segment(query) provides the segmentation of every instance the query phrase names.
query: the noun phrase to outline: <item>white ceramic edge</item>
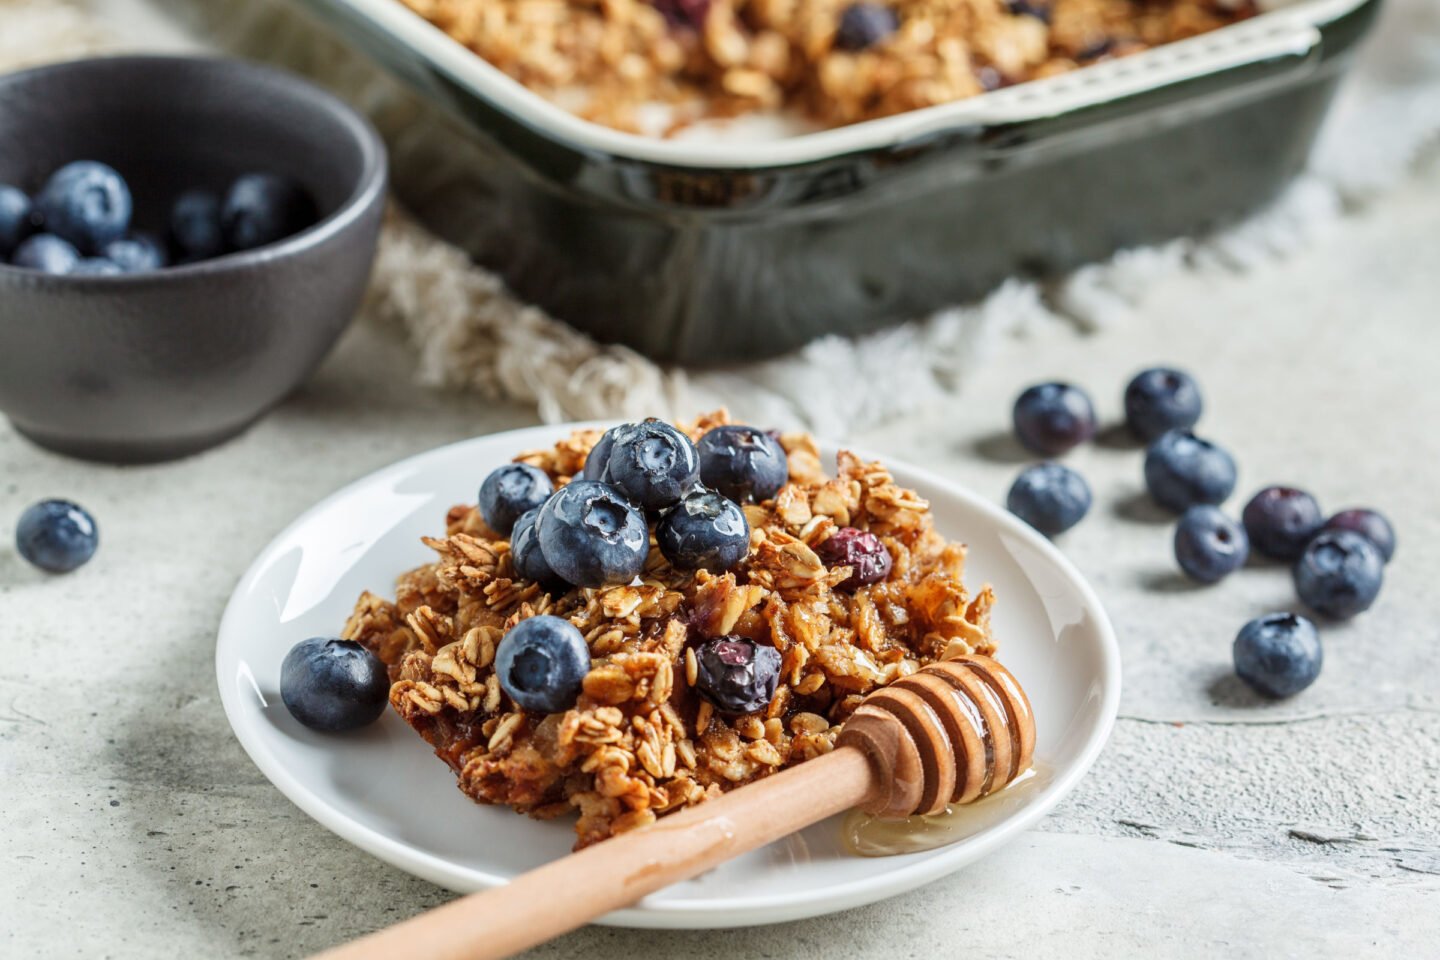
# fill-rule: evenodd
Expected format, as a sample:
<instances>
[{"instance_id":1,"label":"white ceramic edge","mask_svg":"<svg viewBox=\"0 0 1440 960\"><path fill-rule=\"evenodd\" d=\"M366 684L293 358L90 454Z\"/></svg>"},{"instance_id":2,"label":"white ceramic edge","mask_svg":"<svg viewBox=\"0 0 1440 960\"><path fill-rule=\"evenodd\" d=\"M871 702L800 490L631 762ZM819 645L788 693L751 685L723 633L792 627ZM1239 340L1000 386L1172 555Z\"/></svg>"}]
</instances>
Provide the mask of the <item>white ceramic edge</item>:
<instances>
[{"instance_id":1,"label":"white ceramic edge","mask_svg":"<svg viewBox=\"0 0 1440 960\"><path fill-rule=\"evenodd\" d=\"M578 117L523 86L396 0L334 0L409 45L461 86L535 128L561 136L577 147L620 157L685 167L757 168L795 164L884 147L965 125L1015 122L1057 114L1283 54L1302 54L1319 42L1318 26L1357 8L1367 0L1272 0L1278 7L1255 18L1119 60L1102 62L1064 75L1032 81L960 101L814 133L780 139L704 143L666 140L621 132Z\"/></svg>"},{"instance_id":2,"label":"white ceramic edge","mask_svg":"<svg viewBox=\"0 0 1440 960\"><path fill-rule=\"evenodd\" d=\"M840 445L867 459L880 459L896 465L896 474L907 474L947 492L993 519L1004 531L1030 543L1051 559L1093 614L1103 656L1101 718L1068 772L1055 778L1029 805L953 851L956 856L936 855L880 878L861 880L826 890L823 899L810 892L771 898L760 906L744 899L711 899L698 904L662 903L616 911L595 922L605 925L639 928L715 928L762 925L816 916L898 895L955 871L963 864L981 858L1037 822L1061 800L1088 771L1108 740L1120 705L1121 670L1118 638L1099 598L1071 562L1051 542L1012 514L933 472L848 445ZM282 794L317 822L359 848L407 872L454 891L474 890L477 877L486 889L507 882L504 878L456 867L436 857L416 851L333 810L272 757L247 724L237 722L240 706L233 677L222 673L217 642L216 679L227 721L251 760ZM218 638L237 615L237 601L269 563L271 551L313 515L357 488L405 471L414 461L469 443L513 438L517 449L529 449L564 430L609 427L615 421L595 421L512 430L463 440L422 452L358 478L315 504L280 531L254 560L233 591L220 622Z\"/></svg>"}]
</instances>

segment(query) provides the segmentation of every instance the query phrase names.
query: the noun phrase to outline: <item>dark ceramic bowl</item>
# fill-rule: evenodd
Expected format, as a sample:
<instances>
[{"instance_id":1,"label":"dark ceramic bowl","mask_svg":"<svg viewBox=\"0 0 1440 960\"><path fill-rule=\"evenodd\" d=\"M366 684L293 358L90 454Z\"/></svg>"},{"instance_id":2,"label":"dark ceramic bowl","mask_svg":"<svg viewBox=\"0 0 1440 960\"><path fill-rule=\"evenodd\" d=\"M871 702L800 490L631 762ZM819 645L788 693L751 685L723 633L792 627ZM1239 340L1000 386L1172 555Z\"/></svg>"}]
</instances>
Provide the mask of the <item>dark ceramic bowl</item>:
<instances>
[{"instance_id":1,"label":"dark ceramic bowl","mask_svg":"<svg viewBox=\"0 0 1440 960\"><path fill-rule=\"evenodd\" d=\"M172 459L210 447L242 431L309 377L358 309L372 265L385 196L386 160L383 145L368 122L337 99L290 74L240 61L165 57L119 57L72 62L0 76L0 180L33 192L56 168L77 158L106 162L125 175L136 201L134 227L163 235L169 204L184 188L222 189L241 172L264 171L292 176L308 187L321 212L318 224L276 244L191 265L120 277L52 276L0 265L0 407L19 431L45 447L74 456L117 463Z\"/></svg>"}]
</instances>

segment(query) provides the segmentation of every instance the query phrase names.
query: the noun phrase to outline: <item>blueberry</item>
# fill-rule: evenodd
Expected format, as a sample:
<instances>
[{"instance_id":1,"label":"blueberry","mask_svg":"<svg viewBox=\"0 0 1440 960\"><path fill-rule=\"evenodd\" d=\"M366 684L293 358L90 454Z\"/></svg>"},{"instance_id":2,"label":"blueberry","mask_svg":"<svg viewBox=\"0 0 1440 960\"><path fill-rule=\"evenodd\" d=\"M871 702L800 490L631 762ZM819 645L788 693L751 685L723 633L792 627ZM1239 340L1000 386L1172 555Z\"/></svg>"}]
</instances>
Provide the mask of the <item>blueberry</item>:
<instances>
[{"instance_id":1,"label":"blueberry","mask_svg":"<svg viewBox=\"0 0 1440 960\"><path fill-rule=\"evenodd\" d=\"M545 560L539 543L535 525L541 509L537 506L523 514L515 523L510 535L512 565L519 577L539 583L551 593L563 592L561 581Z\"/></svg>"},{"instance_id":2,"label":"blueberry","mask_svg":"<svg viewBox=\"0 0 1440 960\"><path fill-rule=\"evenodd\" d=\"M611 428L605 432L588 453L582 468L583 479L601 482L610 482L609 467L609 459L617 436L631 425L627 424Z\"/></svg>"},{"instance_id":3,"label":"blueberry","mask_svg":"<svg viewBox=\"0 0 1440 960\"><path fill-rule=\"evenodd\" d=\"M1052 13L1049 4L1040 0L1006 0L1006 7L1011 14L1017 16L1030 16L1049 24L1052 18Z\"/></svg>"},{"instance_id":4,"label":"blueberry","mask_svg":"<svg viewBox=\"0 0 1440 960\"><path fill-rule=\"evenodd\" d=\"M680 570L705 569L715 573L731 569L747 557L749 546L749 525L742 509L731 500L711 491L701 489L687 496L661 519L656 528L656 540L661 551L671 565Z\"/></svg>"},{"instance_id":5,"label":"blueberry","mask_svg":"<svg viewBox=\"0 0 1440 960\"><path fill-rule=\"evenodd\" d=\"M630 582L642 571L650 542L644 515L612 487L595 481L577 480L561 488L545 502L536 520L536 531L545 561L560 578L575 586L590 587Z\"/></svg>"},{"instance_id":6,"label":"blueberry","mask_svg":"<svg viewBox=\"0 0 1440 960\"><path fill-rule=\"evenodd\" d=\"M77 266L82 258L73 245L58 237L47 233L40 233L32 236L22 242L16 250L11 261L14 266L39 271L50 274L68 274Z\"/></svg>"},{"instance_id":7,"label":"blueberry","mask_svg":"<svg viewBox=\"0 0 1440 960\"><path fill-rule=\"evenodd\" d=\"M1321 531L1305 548L1293 571L1295 586L1300 599L1311 608L1327 617L1337 620L1348 619L1369 608L1377 597L1382 584L1384 560L1380 551L1367 537L1350 530Z\"/></svg>"},{"instance_id":8,"label":"blueberry","mask_svg":"<svg viewBox=\"0 0 1440 960\"><path fill-rule=\"evenodd\" d=\"M706 486L739 503L761 502L772 498L788 480L788 457L776 438L767 432L748 426L729 425L713 428L702 436L697 446L700 458L700 479Z\"/></svg>"},{"instance_id":9,"label":"blueberry","mask_svg":"<svg viewBox=\"0 0 1440 960\"><path fill-rule=\"evenodd\" d=\"M722 714L733 715L751 713L766 708L773 698L778 684L781 656L778 650L741 637L727 636L709 640L695 648L697 663L696 691Z\"/></svg>"},{"instance_id":10,"label":"blueberry","mask_svg":"<svg viewBox=\"0 0 1440 960\"><path fill-rule=\"evenodd\" d=\"M1083 390L1066 383L1043 383L1028 388L1017 398L1013 410L1013 423L1017 439L1028 449L1043 456L1058 456L1094 437L1097 427L1095 412L1090 399Z\"/></svg>"},{"instance_id":11,"label":"blueberry","mask_svg":"<svg viewBox=\"0 0 1440 960\"><path fill-rule=\"evenodd\" d=\"M664 17L669 25L673 27L697 30L702 29L712 4L710 0L652 0L653 5Z\"/></svg>"},{"instance_id":12,"label":"blueberry","mask_svg":"<svg viewBox=\"0 0 1440 960\"><path fill-rule=\"evenodd\" d=\"M325 732L342 732L365 726L377 720L387 704L390 685L386 665L375 655L356 641L315 637L296 644L282 661L280 681L281 698L294 718L306 727Z\"/></svg>"},{"instance_id":13,"label":"blueberry","mask_svg":"<svg viewBox=\"0 0 1440 960\"><path fill-rule=\"evenodd\" d=\"M898 30L898 16L892 8L878 3L860 2L848 6L841 14L834 41L834 47L840 50L853 52L865 49L881 41Z\"/></svg>"},{"instance_id":14,"label":"blueberry","mask_svg":"<svg viewBox=\"0 0 1440 960\"><path fill-rule=\"evenodd\" d=\"M6 184L0 184L0 260L8 258L24 239L33 232L35 225L33 205L29 197L22 190Z\"/></svg>"},{"instance_id":15,"label":"blueberry","mask_svg":"<svg viewBox=\"0 0 1440 960\"><path fill-rule=\"evenodd\" d=\"M1087 513L1093 500L1089 486L1079 473L1058 463L1048 462L1028 467L1019 475L1010 489L1007 499L1007 509L1039 531L1051 536L1060 534L1076 525Z\"/></svg>"},{"instance_id":16,"label":"blueberry","mask_svg":"<svg viewBox=\"0 0 1440 960\"><path fill-rule=\"evenodd\" d=\"M1196 504L1220 504L1233 492L1237 478L1236 466L1230 455L1222 449L1188 431L1174 430L1166 433L1152 443L1147 450L1144 462L1144 477L1151 498L1158 504L1176 512L1181 512Z\"/></svg>"},{"instance_id":17,"label":"blueberry","mask_svg":"<svg viewBox=\"0 0 1440 960\"><path fill-rule=\"evenodd\" d=\"M221 224L226 243L231 250L248 250L275 242L300 232L315 223L318 217L314 201L302 185L290 178L271 174L251 173L239 177L230 188L221 207Z\"/></svg>"},{"instance_id":18,"label":"blueberry","mask_svg":"<svg viewBox=\"0 0 1440 960\"><path fill-rule=\"evenodd\" d=\"M102 249L102 255L119 266L125 273L137 273L157 270L166 266L168 259L165 249L159 241L151 235L143 233L135 233L128 237L110 242Z\"/></svg>"},{"instance_id":19,"label":"blueberry","mask_svg":"<svg viewBox=\"0 0 1440 960\"><path fill-rule=\"evenodd\" d=\"M98 251L111 241L122 237L129 227L132 210L132 199L128 187L120 174L107 165L92 161L78 161L66 165L52 175L35 199L35 207L48 232L58 236L85 252Z\"/></svg>"},{"instance_id":20,"label":"blueberry","mask_svg":"<svg viewBox=\"0 0 1440 960\"><path fill-rule=\"evenodd\" d=\"M1238 676L1258 692L1268 697L1277 698L1292 696L1310 686L1319 675L1323 661L1323 651L1318 633L1313 623L1305 618L1292 613L1279 613L1261 617L1247 623L1236 637L1232 650L1235 670Z\"/></svg>"},{"instance_id":21,"label":"blueberry","mask_svg":"<svg viewBox=\"0 0 1440 960\"><path fill-rule=\"evenodd\" d=\"M836 531L818 546L817 552L820 558L828 567L847 566L853 570L851 576L837 585L835 589L847 592L852 592L862 586L882 581L890 574L893 564L892 557L876 535L870 532L851 527L845 527Z\"/></svg>"},{"instance_id":22,"label":"blueberry","mask_svg":"<svg viewBox=\"0 0 1440 960\"><path fill-rule=\"evenodd\" d=\"M21 556L36 567L52 573L67 573L90 561L98 545L98 528L88 512L73 502L60 499L48 499L32 505L20 517L16 531L16 547Z\"/></svg>"},{"instance_id":23,"label":"blueberry","mask_svg":"<svg viewBox=\"0 0 1440 960\"><path fill-rule=\"evenodd\" d=\"M204 190L191 190L183 193L175 200L170 213L169 226L170 238L179 262L191 263L214 258L225 252L225 242L221 224L221 203L217 194Z\"/></svg>"},{"instance_id":24,"label":"blueberry","mask_svg":"<svg viewBox=\"0 0 1440 960\"><path fill-rule=\"evenodd\" d=\"M522 620L506 633L495 651L495 672L502 690L521 708L531 712L548 714L564 712L574 705L590 666L589 649L582 633L567 620L555 616L539 615Z\"/></svg>"},{"instance_id":25,"label":"blueberry","mask_svg":"<svg viewBox=\"0 0 1440 960\"><path fill-rule=\"evenodd\" d=\"M1174 552L1179 566L1192 579L1205 583L1217 582L1244 565L1249 555L1249 540L1242 525L1212 505L1200 504L1187 509L1177 525L1174 536Z\"/></svg>"},{"instance_id":26,"label":"blueberry","mask_svg":"<svg viewBox=\"0 0 1440 960\"><path fill-rule=\"evenodd\" d=\"M112 261L102 257L82 258L70 271L70 275L77 276L118 276L123 275L125 271L117 264Z\"/></svg>"},{"instance_id":27,"label":"blueberry","mask_svg":"<svg viewBox=\"0 0 1440 960\"><path fill-rule=\"evenodd\" d=\"M1330 530L1351 530L1367 537L1379 550L1384 561L1387 565L1394 556L1396 545L1396 537L1393 527L1384 515L1371 509L1358 508L1341 511L1325 521L1323 529Z\"/></svg>"},{"instance_id":28,"label":"blueberry","mask_svg":"<svg viewBox=\"0 0 1440 960\"><path fill-rule=\"evenodd\" d=\"M699 482L699 455L692 441L675 427L658 420L647 420L616 432L608 460L609 481L635 503L647 511L659 511L674 505Z\"/></svg>"},{"instance_id":29,"label":"blueberry","mask_svg":"<svg viewBox=\"0 0 1440 960\"><path fill-rule=\"evenodd\" d=\"M492 471L483 482L479 492L479 507L487 525L502 536L509 537L519 516L542 505L555 489L547 473L532 465L523 463L509 463Z\"/></svg>"},{"instance_id":30,"label":"blueberry","mask_svg":"<svg viewBox=\"0 0 1440 960\"><path fill-rule=\"evenodd\" d=\"M1324 516L1317 500L1310 494L1292 487L1280 486L1268 486L1254 495L1242 511L1242 519L1252 544L1257 551L1274 559L1293 560L1299 557L1305 546L1324 524Z\"/></svg>"},{"instance_id":31,"label":"blueberry","mask_svg":"<svg viewBox=\"0 0 1440 960\"><path fill-rule=\"evenodd\" d=\"M1127 426L1136 437L1148 443L1171 430L1188 430L1199 421L1203 406L1201 393L1195 380L1186 372L1169 368L1153 368L1141 372L1130 381L1125 390L1123 401Z\"/></svg>"}]
</instances>

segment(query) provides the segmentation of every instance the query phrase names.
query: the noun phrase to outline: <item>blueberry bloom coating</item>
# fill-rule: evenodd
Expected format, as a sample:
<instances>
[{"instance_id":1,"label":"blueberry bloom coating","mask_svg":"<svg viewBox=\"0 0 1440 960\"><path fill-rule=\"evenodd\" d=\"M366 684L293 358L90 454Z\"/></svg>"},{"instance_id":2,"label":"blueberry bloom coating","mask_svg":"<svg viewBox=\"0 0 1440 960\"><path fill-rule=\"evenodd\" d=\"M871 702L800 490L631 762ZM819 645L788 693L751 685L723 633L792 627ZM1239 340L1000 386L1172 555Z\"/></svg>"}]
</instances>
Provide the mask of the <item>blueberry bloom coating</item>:
<instances>
[{"instance_id":1,"label":"blueberry bloom coating","mask_svg":"<svg viewBox=\"0 0 1440 960\"><path fill-rule=\"evenodd\" d=\"M1127 426L1136 437L1148 443L1171 430L1188 430L1198 422L1203 409L1203 400L1197 383L1188 373L1172 368L1152 368L1137 374L1126 387L1123 400Z\"/></svg>"},{"instance_id":2,"label":"blueberry bloom coating","mask_svg":"<svg viewBox=\"0 0 1440 960\"><path fill-rule=\"evenodd\" d=\"M35 229L35 218L33 205L28 195L14 186L0 183L0 260L10 257L13 252Z\"/></svg>"},{"instance_id":3,"label":"blueberry bloom coating","mask_svg":"<svg viewBox=\"0 0 1440 960\"><path fill-rule=\"evenodd\" d=\"M92 161L76 161L61 168L52 175L35 199L35 208L47 231L69 242L82 252L91 253L98 251L106 244L123 236L128 229L132 212L132 200L128 186L118 172L104 164Z\"/></svg>"},{"instance_id":4,"label":"blueberry bloom coating","mask_svg":"<svg viewBox=\"0 0 1440 960\"><path fill-rule=\"evenodd\" d=\"M659 511L674 505L699 482L699 455L690 438L671 425L658 420L648 420L616 431L608 460L609 481L635 503L647 511Z\"/></svg>"},{"instance_id":5,"label":"blueberry bloom coating","mask_svg":"<svg viewBox=\"0 0 1440 960\"><path fill-rule=\"evenodd\" d=\"M609 458L618 434L630 425L626 424L608 429L590 450L582 468L583 479L609 483Z\"/></svg>"},{"instance_id":6,"label":"blueberry bloom coating","mask_svg":"<svg viewBox=\"0 0 1440 960\"><path fill-rule=\"evenodd\" d=\"M225 241L221 223L221 200L216 194L205 190L190 190L179 195L172 206L169 221L170 237L180 262L196 262L216 257L225 252Z\"/></svg>"},{"instance_id":7,"label":"blueberry bloom coating","mask_svg":"<svg viewBox=\"0 0 1440 960\"><path fill-rule=\"evenodd\" d=\"M1183 514L1176 528L1173 543L1175 556L1180 567L1191 578L1203 583L1217 582L1244 565L1248 559L1249 541L1243 526L1215 506L1204 504L1191 507Z\"/></svg>"},{"instance_id":8,"label":"blueberry bloom coating","mask_svg":"<svg viewBox=\"0 0 1440 960\"><path fill-rule=\"evenodd\" d=\"M649 533L643 514L612 486L592 481L576 480L559 490L545 502L536 521L536 528L544 560L560 578L576 586L591 587L630 582L642 571L649 545Z\"/></svg>"},{"instance_id":9,"label":"blueberry bloom coating","mask_svg":"<svg viewBox=\"0 0 1440 960\"><path fill-rule=\"evenodd\" d=\"M279 241L312 226L319 219L315 202L303 186L292 178L266 173L251 173L240 176L230 187L221 206L220 220L226 246L232 250L248 250Z\"/></svg>"},{"instance_id":10,"label":"blueberry bloom coating","mask_svg":"<svg viewBox=\"0 0 1440 960\"><path fill-rule=\"evenodd\" d=\"M509 536L518 518L526 512L543 504L555 489L548 475L533 465L522 463L510 463L495 469L484 479L479 492L479 507L487 525L503 536Z\"/></svg>"},{"instance_id":11,"label":"blueberry bloom coating","mask_svg":"<svg viewBox=\"0 0 1440 960\"><path fill-rule=\"evenodd\" d=\"M768 500L776 494L788 479L788 457L774 436L754 427L739 425L728 425L714 428L702 436L697 446L700 458L700 478L704 485L741 504Z\"/></svg>"},{"instance_id":12,"label":"blueberry bloom coating","mask_svg":"<svg viewBox=\"0 0 1440 960\"><path fill-rule=\"evenodd\" d=\"M1355 508L1342 511L1329 518L1324 525L1325 530L1350 530L1366 537L1378 548L1384 561L1388 564L1394 555L1396 547L1396 536L1392 525L1384 515L1374 510L1363 508Z\"/></svg>"},{"instance_id":13,"label":"blueberry bloom coating","mask_svg":"<svg viewBox=\"0 0 1440 960\"><path fill-rule=\"evenodd\" d=\"M583 680L590 667L589 649L581 632L567 620L555 616L539 615L520 621L500 641L495 653L495 671L502 690L522 709L536 713L548 714L563 712L573 706L580 692Z\"/></svg>"},{"instance_id":14,"label":"blueberry bloom coating","mask_svg":"<svg viewBox=\"0 0 1440 960\"><path fill-rule=\"evenodd\" d=\"M1318 633L1313 623L1305 618L1292 613L1279 613L1261 617L1247 623L1236 637L1232 650L1235 670L1238 676L1259 693L1272 698L1288 697L1300 692L1313 683L1320 673L1323 662L1323 651Z\"/></svg>"},{"instance_id":15,"label":"blueberry bloom coating","mask_svg":"<svg viewBox=\"0 0 1440 960\"><path fill-rule=\"evenodd\" d=\"M1017 398L1013 410L1013 424L1017 439L1028 449L1043 456L1058 456L1095 436L1097 421L1092 402L1083 390L1067 383L1043 383L1028 388Z\"/></svg>"},{"instance_id":16,"label":"blueberry bloom coating","mask_svg":"<svg viewBox=\"0 0 1440 960\"><path fill-rule=\"evenodd\" d=\"M1350 618L1370 607L1378 595L1382 585L1384 560L1379 550L1366 536L1347 530L1333 530L1319 533L1305 549L1293 570L1295 586L1300 599L1312 609L1331 619L1341 620Z\"/></svg>"},{"instance_id":17,"label":"blueberry bloom coating","mask_svg":"<svg viewBox=\"0 0 1440 960\"><path fill-rule=\"evenodd\" d=\"M11 262L13 266L39 271L44 273L60 275L72 272L81 260L80 254L72 244L52 234L42 233L33 235L21 243L14 253Z\"/></svg>"},{"instance_id":18,"label":"blueberry bloom coating","mask_svg":"<svg viewBox=\"0 0 1440 960\"><path fill-rule=\"evenodd\" d=\"M90 561L98 546L98 528L93 518L85 509L70 501L61 499L47 499L31 506L20 517L16 531L16 548L21 557L36 567L51 573L67 573Z\"/></svg>"},{"instance_id":19,"label":"blueberry bloom coating","mask_svg":"<svg viewBox=\"0 0 1440 960\"><path fill-rule=\"evenodd\" d=\"M338 732L356 729L374 722L386 708L390 686L386 666L373 653L355 641L320 637L314 637L301 642L291 649L282 662L280 684L281 698L292 716L306 727L325 732Z\"/></svg>"},{"instance_id":20,"label":"blueberry bloom coating","mask_svg":"<svg viewBox=\"0 0 1440 960\"><path fill-rule=\"evenodd\" d=\"M1007 509L1045 535L1054 536L1069 530L1081 521L1088 512L1092 502L1090 487L1079 473L1058 463L1046 462L1026 468L1017 478L1007 495Z\"/></svg>"},{"instance_id":21,"label":"blueberry bloom coating","mask_svg":"<svg viewBox=\"0 0 1440 960\"><path fill-rule=\"evenodd\" d=\"M773 647L758 644L746 638L727 636L710 640L696 647L697 668L696 691L722 714L737 715L758 711L769 705L777 689L781 660L780 652Z\"/></svg>"},{"instance_id":22,"label":"blueberry bloom coating","mask_svg":"<svg viewBox=\"0 0 1440 960\"><path fill-rule=\"evenodd\" d=\"M742 509L731 500L711 491L701 490L686 497L660 520L656 528L657 544L670 564L681 571L703 569L718 573L732 569L746 557L749 549L750 529Z\"/></svg>"},{"instance_id":23,"label":"blueberry bloom coating","mask_svg":"<svg viewBox=\"0 0 1440 960\"><path fill-rule=\"evenodd\" d=\"M1269 486L1256 493L1243 509L1242 518L1252 545L1259 552L1274 559L1291 560L1298 558L1306 545L1324 524L1324 515L1317 500L1307 492L1288 486Z\"/></svg>"},{"instance_id":24,"label":"blueberry bloom coating","mask_svg":"<svg viewBox=\"0 0 1440 960\"><path fill-rule=\"evenodd\" d=\"M893 34L898 28L898 16L892 8L878 3L860 2L845 8L841 14L834 41L835 49L852 52L865 49Z\"/></svg>"},{"instance_id":25,"label":"blueberry bloom coating","mask_svg":"<svg viewBox=\"0 0 1440 960\"><path fill-rule=\"evenodd\" d=\"M1150 496L1158 504L1178 513L1196 504L1220 504L1233 492L1238 476L1233 458L1223 449L1186 431L1174 430L1163 435L1147 449L1144 464L1144 476Z\"/></svg>"},{"instance_id":26,"label":"blueberry bloom coating","mask_svg":"<svg viewBox=\"0 0 1440 960\"><path fill-rule=\"evenodd\" d=\"M893 559L883 544L875 534L852 527L846 527L838 530L818 546L817 553L827 567L848 566L853 570L851 576L837 585L835 589L851 593L861 586L883 581L889 574L893 566Z\"/></svg>"},{"instance_id":27,"label":"blueberry bloom coating","mask_svg":"<svg viewBox=\"0 0 1440 960\"><path fill-rule=\"evenodd\" d=\"M512 565L519 576L548 586L554 586L559 579L545 560L539 542L535 526L541 507L535 507L522 514L511 531L511 551Z\"/></svg>"},{"instance_id":28,"label":"blueberry bloom coating","mask_svg":"<svg viewBox=\"0 0 1440 960\"><path fill-rule=\"evenodd\" d=\"M162 268L168 264L168 255L162 244L152 236L142 233L138 233L111 242L102 249L102 255L108 260L116 264L126 273L135 273L146 272Z\"/></svg>"}]
</instances>

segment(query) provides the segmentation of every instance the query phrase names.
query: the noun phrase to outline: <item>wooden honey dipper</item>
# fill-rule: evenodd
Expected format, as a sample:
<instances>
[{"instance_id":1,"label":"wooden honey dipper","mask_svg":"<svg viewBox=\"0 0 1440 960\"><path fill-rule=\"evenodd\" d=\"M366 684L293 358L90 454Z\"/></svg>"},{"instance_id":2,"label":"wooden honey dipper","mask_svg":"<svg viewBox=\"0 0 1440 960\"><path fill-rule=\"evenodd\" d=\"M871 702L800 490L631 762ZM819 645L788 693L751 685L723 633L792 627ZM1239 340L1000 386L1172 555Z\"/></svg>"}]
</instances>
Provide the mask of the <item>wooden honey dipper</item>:
<instances>
[{"instance_id":1,"label":"wooden honey dipper","mask_svg":"<svg viewBox=\"0 0 1440 960\"><path fill-rule=\"evenodd\" d=\"M969 803L1002 788L1031 767L1036 732L1028 699L1013 675L995 660L977 654L934 664L869 694L845 723L832 752L530 871L506 885L466 896L429 912L321 954L322 960L378 960L409 956L438 960L497 960L550 939L679 880L693 877L727 860L854 806L885 819L942 812L948 805Z\"/></svg>"}]
</instances>

